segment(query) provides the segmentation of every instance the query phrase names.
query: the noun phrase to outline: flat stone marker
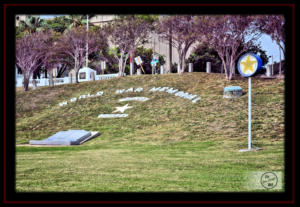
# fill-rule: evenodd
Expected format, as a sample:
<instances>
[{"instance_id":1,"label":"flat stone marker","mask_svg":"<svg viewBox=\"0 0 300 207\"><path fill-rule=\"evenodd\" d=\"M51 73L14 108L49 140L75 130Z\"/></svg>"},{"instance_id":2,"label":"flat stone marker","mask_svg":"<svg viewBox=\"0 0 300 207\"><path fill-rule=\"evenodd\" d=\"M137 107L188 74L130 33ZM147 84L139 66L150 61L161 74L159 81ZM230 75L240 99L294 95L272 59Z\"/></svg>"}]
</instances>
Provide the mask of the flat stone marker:
<instances>
[{"instance_id":1,"label":"flat stone marker","mask_svg":"<svg viewBox=\"0 0 300 207\"><path fill-rule=\"evenodd\" d=\"M237 98L243 95L242 88L239 86L228 86L224 88L224 96L222 97L227 98Z\"/></svg>"},{"instance_id":2,"label":"flat stone marker","mask_svg":"<svg viewBox=\"0 0 300 207\"><path fill-rule=\"evenodd\" d=\"M83 130L70 130L66 131L61 131L51 136L46 139L42 140L30 140L29 144L34 145L79 145L84 142L94 137L99 135L99 133L97 132L91 132Z\"/></svg>"},{"instance_id":3,"label":"flat stone marker","mask_svg":"<svg viewBox=\"0 0 300 207\"><path fill-rule=\"evenodd\" d=\"M129 115L127 114L99 114L98 118L119 118L126 117Z\"/></svg>"},{"instance_id":4,"label":"flat stone marker","mask_svg":"<svg viewBox=\"0 0 300 207\"><path fill-rule=\"evenodd\" d=\"M149 100L149 98L145 97L125 97L127 98L119 99L119 102L130 101L142 101L143 102Z\"/></svg>"}]
</instances>

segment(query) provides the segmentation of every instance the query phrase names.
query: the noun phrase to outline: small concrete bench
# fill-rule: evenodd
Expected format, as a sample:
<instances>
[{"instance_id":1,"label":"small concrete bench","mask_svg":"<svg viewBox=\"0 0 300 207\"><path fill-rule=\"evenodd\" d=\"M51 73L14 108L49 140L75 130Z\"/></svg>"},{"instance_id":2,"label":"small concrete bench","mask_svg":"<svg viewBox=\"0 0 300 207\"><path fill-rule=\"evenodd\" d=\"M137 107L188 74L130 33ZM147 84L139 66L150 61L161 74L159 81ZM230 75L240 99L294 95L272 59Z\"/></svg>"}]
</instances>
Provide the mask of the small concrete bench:
<instances>
[{"instance_id":1,"label":"small concrete bench","mask_svg":"<svg viewBox=\"0 0 300 207\"><path fill-rule=\"evenodd\" d=\"M238 86L228 86L224 88L224 96L222 97L227 98L237 98L243 95L242 88Z\"/></svg>"}]
</instances>

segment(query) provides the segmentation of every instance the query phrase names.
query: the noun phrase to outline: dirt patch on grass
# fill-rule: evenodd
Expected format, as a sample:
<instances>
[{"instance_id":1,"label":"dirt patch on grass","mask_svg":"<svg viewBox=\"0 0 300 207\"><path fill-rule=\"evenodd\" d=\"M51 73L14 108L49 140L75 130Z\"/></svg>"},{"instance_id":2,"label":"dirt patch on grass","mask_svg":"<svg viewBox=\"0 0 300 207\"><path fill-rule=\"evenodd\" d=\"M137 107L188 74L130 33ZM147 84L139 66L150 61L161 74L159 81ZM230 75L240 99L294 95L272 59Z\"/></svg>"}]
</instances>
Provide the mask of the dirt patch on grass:
<instances>
[{"instance_id":1,"label":"dirt patch on grass","mask_svg":"<svg viewBox=\"0 0 300 207\"><path fill-rule=\"evenodd\" d=\"M221 122L217 121L212 121L214 122L210 122L208 125L207 129L211 131L218 131L222 130L223 126L223 124Z\"/></svg>"}]
</instances>

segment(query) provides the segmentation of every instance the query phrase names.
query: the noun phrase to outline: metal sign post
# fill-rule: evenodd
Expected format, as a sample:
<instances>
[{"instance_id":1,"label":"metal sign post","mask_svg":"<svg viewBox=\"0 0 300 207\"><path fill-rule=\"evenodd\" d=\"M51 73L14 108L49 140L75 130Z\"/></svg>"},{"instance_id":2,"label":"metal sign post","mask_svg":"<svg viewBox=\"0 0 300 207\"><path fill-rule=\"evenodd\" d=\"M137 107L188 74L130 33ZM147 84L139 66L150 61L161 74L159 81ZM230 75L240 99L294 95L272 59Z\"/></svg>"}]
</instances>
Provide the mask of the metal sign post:
<instances>
[{"instance_id":1,"label":"metal sign post","mask_svg":"<svg viewBox=\"0 0 300 207\"><path fill-rule=\"evenodd\" d=\"M142 64L140 64L142 70L145 75L145 72L142 66Z\"/></svg>"},{"instance_id":2,"label":"metal sign post","mask_svg":"<svg viewBox=\"0 0 300 207\"><path fill-rule=\"evenodd\" d=\"M156 66L157 62L154 60L153 59L150 63L152 67L152 74L156 73Z\"/></svg>"},{"instance_id":3,"label":"metal sign post","mask_svg":"<svg viewBox=\"0 0 300 207\"><path fill-rule=\"evenodd\" d=\"M157 54L153 54L153 58L151 62L150 63L152 67L152 74L154 74L155 73L156 75L156 66L159 61L159 56Z\"/></svg>"},{"instance_id":4,"label":"metal sign post","mask_svg":"<svg viewBox=\"0 0 300 207\"><path fill-rule=\"evenodd\" d=\"M134 62L133 61L134 53L132 50L130 53L130 75L132 76L134 72Z\"/></svg>"},{"instance_id":5,"label":"metal sign post","mask_svg":"<svg viewBox=\"0 0 300 207\"><path fill-rule=\"evenodd\" d=\"M251 77L249 77L248 80L248 150L251 150L252 145L251 140Z\"/></svg>"},{"instance_id":6,"label":"metal sign post","mask_svg":"<svg viewBox=\"0 0 300 207\"><path fill-rule=\"evenodd\" d=\"M141 56L138 56L135 58L136 64L140 65L141 68L145 75L145 72L142 66L143 61L142 60L140 57Z\"/></svg>"},{"instance_id":7,"label":"metal sign post","mask_svg":"<svg viewBox=\"0 0 300 207\"><path fill-rule=\"evenodd\" d=\"M89 19L87 14L87 25L86 30L87 34L86 49L86 67L88 67L88 37L89 23L88 21Z\"/></svg>"},{"instance_id":8,"label":"metal sign post","mask_svg":"<svg viewBox=\"0 0 300 207\"><path fill-rule=\"evenodd\" d=\"M243 149L238 151L242 152L260 150L262 149L260 148L253 148L252 145L251 123L252 120L251 115L251 76L254 76L261 68L262 64L262 60L256 55L252 53L248 53L242 56L241 56L238 62L238 68L239 72L243 77L247 77L248 79L248 149Z\"/></svg>"}]
</instances>

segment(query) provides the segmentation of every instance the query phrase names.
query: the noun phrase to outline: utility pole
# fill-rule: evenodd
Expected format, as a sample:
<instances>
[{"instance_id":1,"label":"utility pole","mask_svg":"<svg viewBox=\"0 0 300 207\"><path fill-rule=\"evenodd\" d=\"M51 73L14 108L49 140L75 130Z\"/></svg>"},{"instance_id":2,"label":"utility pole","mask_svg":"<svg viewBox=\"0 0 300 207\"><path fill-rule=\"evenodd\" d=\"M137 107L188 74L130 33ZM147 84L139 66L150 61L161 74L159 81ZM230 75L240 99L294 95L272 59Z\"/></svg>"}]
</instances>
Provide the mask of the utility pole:
<instances>
[{"instance_id":1,"label":"utility pole","mask_svg":"<svg viewBox=\"0 0 300 207\"><path fill-rule=\"evenodd\" d=\"M169 73L171 73L172 67L172 27L170 27L169 32L170 33L169 40Z\"/></svg>"},{"instance_id":2,"label":"utility pole","mask_svg":"<svg viewBox=\"0 0 300 207\"><path fill-rule=\"evenodd\" d=\"M130 51L130 75L132 76L134 73L134 64L133 60L134 58L134 51Z\"/></svg>"},{"instance_id":3,"label":"utility pole","mask_svg":"<svg viewBox=\"0 0 300 207\"><path fill-rule=\"evenodd\" d=\"M282 63L281 58L281 49L279 45L279 55L280 59L279 66L279 75L281 75L282 74L281 69L282 66L281 61Z\"/></svg>"},{"instance_id":4,"label":"utility pole","mask_svg":"<svg viewBox=\"0 0 300 207\"><path fill-rule=\"evenodd\" d=\"M89 30L88 23L89 25L88 18L88 14L87 17L87 28L86 29L87 33L86 46L86 67L88 67L88 28Z\"/></svg>"},{"instance_id":5,"label":"utility pole","mask_svg":"<svg viewBox=\"0 0 300 207\"><path fill-rule=\"evenodd\" d=\"M272 57L272 68L271 75L272 77L274 73L273 66L274 65L273 58L273 54Z\"/></svg>"}]
</instances>

